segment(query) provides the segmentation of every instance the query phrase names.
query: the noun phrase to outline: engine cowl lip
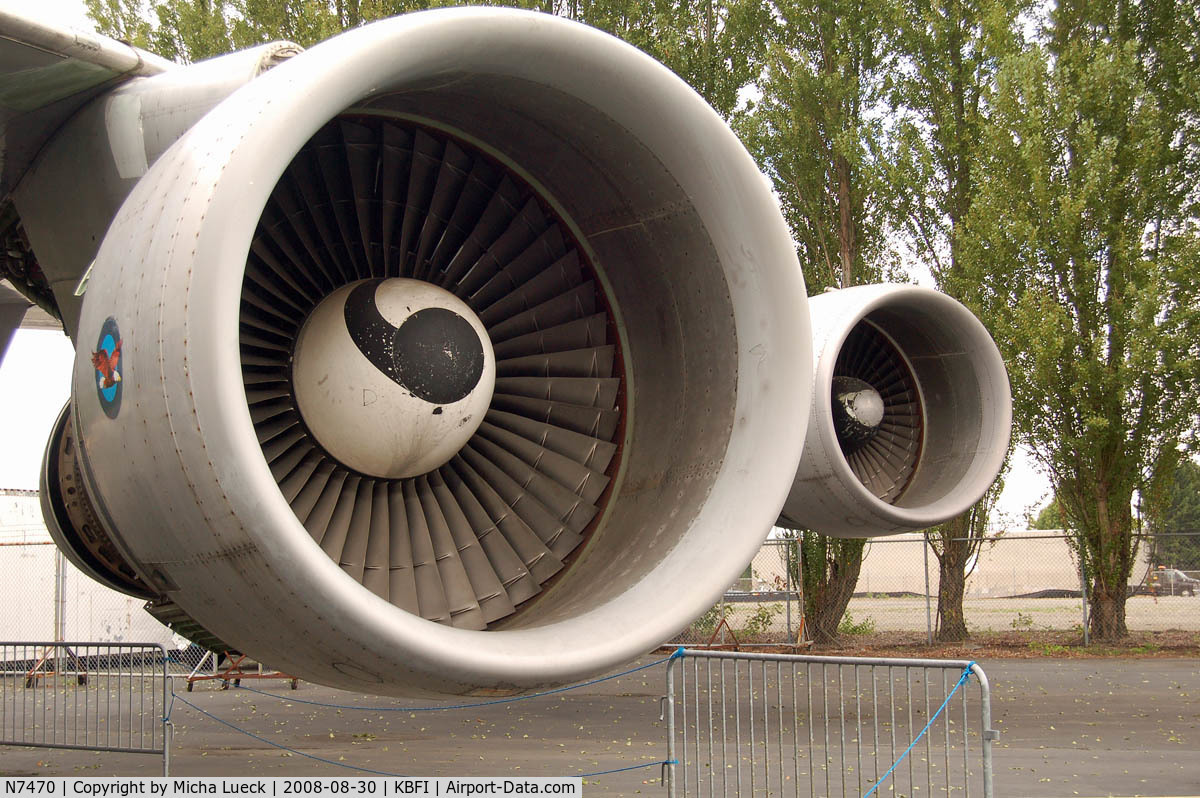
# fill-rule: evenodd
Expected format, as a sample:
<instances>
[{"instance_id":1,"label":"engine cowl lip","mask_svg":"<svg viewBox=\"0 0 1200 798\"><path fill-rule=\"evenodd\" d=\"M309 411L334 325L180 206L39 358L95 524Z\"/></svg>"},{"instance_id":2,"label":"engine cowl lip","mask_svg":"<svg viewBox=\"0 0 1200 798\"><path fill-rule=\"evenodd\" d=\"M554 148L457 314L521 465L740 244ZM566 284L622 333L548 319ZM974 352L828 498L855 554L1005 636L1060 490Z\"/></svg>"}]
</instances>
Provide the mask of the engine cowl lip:
<instances>
[{"instance_id":1,"label":"engine cowl lip","mask_svg":"<svg viewBox=\"0 0 1200 798\"><path fill-rule=\"evenodd\" d=\"M917 467L904 490L894 502L883 502L863 487L863 493L872 499L877 512L899 526L918 529L933 526L965 510L981 497L992 480L974 480L974 486L964 473L956 483L956 487L934 502L916 506L905 506L905 495L922 475L922 463L918 460ZM927 288L913 287L879 299L864 307L858 320L869 320L883 308L910 306L932 318L941 318L942 322L978 336L987 334L976 318L956 301L941 293ZM996 365L1004 375L1003 361L988 337L989 346L979 347L984 357L979 374L986 379L996 379ZM982 467L977 466L977 470L998 472L1005 447L991 451ZM917 383L923 415L938 411L930 408L919 379ZM839 461L838 467L860 485L845 461ZM905 360L912 367L909 354L893 341ZM1005 377L1003 395L1007 398L1008 383Z\"/></svg>"},{"instance_id":2,"label":"engine cowl lip","mask_svg":"<svg viewBox=\"0 0 1200 798\"><path fill-rule=\"evenodd\" d=\"M864 537L892 534L927 528L960 514L981 498L1004 463L1011 429L1011 398L1006 368L996 346L980 322L958 301L930 288L907 285L865 285L829 292L813 302L816 357L814 411L810 419L810 440L782 521L836 536ZM906 326L921 318L941 338L944 356L970 359L969 392L980 422L977 442L967 453L963 469L952 478L942 476L930 500L930 485L919 461L908 485L895 503L882 500L860 481L844 458L827 401L838 355L856 325L868 322L890 337L890 326L903 317ZM829 508L817 509L802 499L811 484L825 479L833 502L844 509L841 515ZM926 414L945 412L929 406L931 401L918 373L917 385ZM911 368L915 362L905 342L890 338ZM922 446L943 447L945 443L927 435Z\"/></svg>"}]
</instances>

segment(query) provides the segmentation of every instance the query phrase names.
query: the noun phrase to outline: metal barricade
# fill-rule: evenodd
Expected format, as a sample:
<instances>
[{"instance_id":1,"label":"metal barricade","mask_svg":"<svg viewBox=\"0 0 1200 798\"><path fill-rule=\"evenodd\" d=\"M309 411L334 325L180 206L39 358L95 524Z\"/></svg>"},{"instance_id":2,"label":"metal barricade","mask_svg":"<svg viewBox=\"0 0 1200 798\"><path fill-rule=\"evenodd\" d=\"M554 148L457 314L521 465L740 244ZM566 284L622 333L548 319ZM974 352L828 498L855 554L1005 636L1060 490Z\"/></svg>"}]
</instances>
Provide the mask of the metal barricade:
<instances>
[{"instance_id":1,"label":"metal barricade","mask_svg":"<svg viewBox=\"0 0 1200 798\"><path fill-rule=\"evenodd\" d=\"M166 651L161 644L30 642L0 642L0 745L155 754L163 757L163 776L168 776L171 727L167 714L169 694Z\"/></svg>"},{"instance_id":2,"label":"metal barricade","mask_svg":"<svg viewBox=\"0 0 1200 798\"><path fill-rule=\"evenodd\" d=\"M780 655L684 650L668 664L665 715L669 745L664 777L671 798L678 796L895 796L970 795L975 784L984 798L992 798L992 744L999 734L991 729L990 685L979 665L966 661ZM978 687L978 705L969 700L968 674Z\"/></svg>"}]
</instances>

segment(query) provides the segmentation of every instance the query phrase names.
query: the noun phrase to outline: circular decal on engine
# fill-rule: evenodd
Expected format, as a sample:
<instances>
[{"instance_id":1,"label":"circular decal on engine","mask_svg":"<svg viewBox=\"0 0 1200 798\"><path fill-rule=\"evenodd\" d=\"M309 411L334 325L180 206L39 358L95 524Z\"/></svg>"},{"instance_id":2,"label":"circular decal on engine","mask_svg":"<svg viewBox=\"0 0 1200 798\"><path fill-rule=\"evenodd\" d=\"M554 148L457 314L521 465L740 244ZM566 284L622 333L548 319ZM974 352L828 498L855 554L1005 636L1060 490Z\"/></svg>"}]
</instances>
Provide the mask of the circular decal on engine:
<instances>
[{"instance_id":1,"label":"circular decal on engine","mask_svg":"<svg viewBox=\"0 0 1200 798\"><path fill-rule=\"evenodd\" d=\"M120 409L122 393L122 376L121 353L122 341L116 320L110 316L104 322L98 340L96 349L91 356L100 404L106 415L111 418L116 418Z\"/></svg>"}]
</instances>

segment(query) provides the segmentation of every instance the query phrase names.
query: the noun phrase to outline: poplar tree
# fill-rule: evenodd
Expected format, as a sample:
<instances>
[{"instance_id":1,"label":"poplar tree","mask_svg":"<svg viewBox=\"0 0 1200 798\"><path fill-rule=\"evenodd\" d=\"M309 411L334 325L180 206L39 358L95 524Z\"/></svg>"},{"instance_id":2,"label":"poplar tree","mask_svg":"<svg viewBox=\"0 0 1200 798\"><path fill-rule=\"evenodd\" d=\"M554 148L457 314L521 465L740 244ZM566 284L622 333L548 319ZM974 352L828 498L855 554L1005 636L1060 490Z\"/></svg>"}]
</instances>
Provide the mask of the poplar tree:
<instances>
[{"instance_id":1,"label":"poplar tree","mask_svg":"<svg viewBox=\"0 0 1200 798\"><path fill-rule=\"evenodd\" d=\"M948 282L981 313L1005 355L1013 388L1015 431L1051 476L1054 491L1090 581L1091 633L1108 641L1126 635L1125 604L1137 547L1132 503L1153 504L1181 456L1181 444L1196 436L1200 368L1200 233L1197 229L1200 125L1200 74L1196 65L1200 28L1193 3L1063 0L1049 15L1037 41L1002 65L988 114L976 193L966 224L964 269Z\"/></svg>"},{"instance_id":2,"label":"poplar tree","mask_svg":"<svg viewBox=\"0 0 1200 798\"><path fill-rule=\"evenodd\" d=\"M764 172L771 178L794 238L810 295L831 287L845 287L875 281L896 272L898 260L887 234L887 208L892 198L881 144L884 136L882 106L885 99L885 81L893 68L895 39L888 4L879 0L820 0L812 2L776 2L764 73L758 84L762 96L735 117L737 129ZM803 530L797 540L807 629L817 643L834 639L861 570L865 540L833 538Z\"/></svg>"},{"instance_id":3,"label":"poplar tree","mask_svg":"<svg viewBox=\"0 0 1200 798\"><path fill-rule=\"evenodd\" d=\"M899 0L896 7L901 57L890 99L895 121L890 145L894 148L892 181L898 188L893 206L895 228L905 235L919 262L929 269L938 287L954 296L955 277L964 271L963 229L976 190L973 178L982 157L982 116L1001 60L1019 50L1017 20L1028 0ZM939 563L937 639L958 642L968 637L963 608L967 567L987 539L987 520L1004 482L998 481L978 503L961 515L927 531L925 536Z\"/></svg>"}]
</instances>

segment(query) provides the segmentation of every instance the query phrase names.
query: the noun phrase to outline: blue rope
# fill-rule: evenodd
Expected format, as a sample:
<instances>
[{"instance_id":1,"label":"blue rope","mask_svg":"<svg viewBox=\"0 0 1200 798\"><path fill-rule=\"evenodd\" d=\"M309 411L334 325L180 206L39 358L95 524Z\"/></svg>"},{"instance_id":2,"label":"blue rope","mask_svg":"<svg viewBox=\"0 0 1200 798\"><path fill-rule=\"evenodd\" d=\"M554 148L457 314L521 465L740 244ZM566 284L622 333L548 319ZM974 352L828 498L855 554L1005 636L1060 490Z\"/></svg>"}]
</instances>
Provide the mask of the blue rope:
<instances>
[{"instance_id":1,"label":"blue rope","mask_svg":"<svg viewBox=\"0 0 1200 798\"><path fill-rule=\"evenodd\" d=\"M173 698L178 697L179 701L211 719L225 726L252 738L284 751L323 763L380 776L387 776L405 778L402 774L380 771L336 761L309 754L293 749L241 728L212 714L181 697L173 694Z\"/></svg>"},{"instance_id":2,"label":"blue rope","mask_svg":"<svg viewBox=\"0 0 1200 798\"><path fill-rule=\"evenodd\" d=\"M961 686L968 680L971 673L971 668L975 665L975 661L971 661L964 670L956 683L939 708L930 718L925 726L883 776L862 798L868 798L872 795L902 762L916 744L927 732L949 703L951 699Z\"/></svg>"},{"instance_id":3,"label":"blue rope","mask_svg":"<svg viewBox=\"0 0 1200 798\"><path fill-rule=\"evenodd\" d=\"M580 778L585 778L611 774L664 765L674 765L678 764L678 760L663 760L665 761L654 762L633 766L591 773L580 774Z\"/></svg>"},{"instance_id":4,"label":"blue rope","mask_svg":"<svg viewBox=\"0 0 1200 798\"><path fill-rule=\"evenodd\" d=\"M321 703L274 694L238 685L239 689L267 696L304 704L339 709L353 709L371 711L404 711L408 712L462 709L508 703L556 694L604 682L644 670L684 656L684 650L681 646L670 656L623 672L602 677L578 684L530 695L469 704L439 707L367 707ZM184 704L213 720L240 733L284 751L320 762L375 775L404 778L401 774L379 771L319 757L285 746L237 726L199 707L172 691L170 704L164 717L166 721L170 720L176 698ZM666 760L616 769L580 774L579 778L587 778L670 764L678 764L677 760Z\"/></svg>"},{"instance_id":5,"label":"blue rope","mask_svg":"<svg viewBox=\"0 0 1200 798\"><path fill-rule=\"evenodd\" d=\"M266 696L296 703L330 708L379 712L428 712L467 709L510 703L544 697L582 688L625 676L660 665L681 656L681 647L675 654L629 670L573 685L533 694L473 703L444 706L410 707L390 707L341 705L294 698L290 696L275 694L242 685L235 686L239 689Z\"/></svg>"},{"instance_id":6,"label":"blue rope","mask_svg":"<svg viewBox=\"0 0 1200 798\"><path fill-rule=\"evenodd\" d=\"M286 752L320 762L375 775L404 778L402 774L380 771L320 757L302 752L275 742L237 726L199 707L187 700L172 693L172 707L177 696L181 702L207 717L233 730ZM667 760L616 769L580 774L579 778L586 778L612 774L668 764L678 764L677 760ZM169 719L170 710L166 715Z\"/></svg>"}]
</instances>

